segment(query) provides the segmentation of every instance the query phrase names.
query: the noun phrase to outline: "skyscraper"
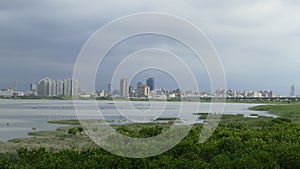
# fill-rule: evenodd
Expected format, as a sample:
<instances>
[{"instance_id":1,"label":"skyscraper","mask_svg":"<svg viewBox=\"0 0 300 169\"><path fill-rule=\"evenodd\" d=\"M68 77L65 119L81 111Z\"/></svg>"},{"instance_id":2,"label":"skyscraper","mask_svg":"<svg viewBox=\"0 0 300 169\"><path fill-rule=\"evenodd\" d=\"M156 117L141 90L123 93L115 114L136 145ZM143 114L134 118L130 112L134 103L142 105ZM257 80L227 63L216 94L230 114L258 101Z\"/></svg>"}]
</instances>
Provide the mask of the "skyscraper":
<instances>
[{"instance_id":1,"label":"skyscraper","mask_svg":"<svg viewBox=\"0 0 300 169\"><path fill-rule=\"evenodd\" d=\"M63 82L63 89L64 93L63 91L64 96L77 96L78 94L78 80L67 78L65 78Z\"/></svg>"},{"instance_id":2,"label":"skyscraper","mask_svg":"<svg viewBox=\"0 0 300 169\"><path fill-rule=\"evenodd\" d=\"M123 97L128 97L128 78L122 78L120 81L120 96Z\"/></svg>"},{"instance_id":3,"label":"skyscraper","mask_svg":"<svg viewBox=\"0 0 300 169\"><path fill-rule=\"evenodd\" d=\"M56 96L56 81L51 79L49 79L49 95L47 96Z\"/></svg>"},{"instance_id":4,"label":"skyscraper","mask_svg":"<svg viewBox=\"0 0 300 169\"><path fill-rule=\"evenodd\" d=\"M292 85L290 88L290 96L293 97L295 96L295 85Z\"/></svg>"},{"instance_id":5,"label":"skyscraper","mask_svg":"<svg viewBox=\"0 0 300 169\"><path fill-rule=\"evenodd\" d=\"M63 81L63 95L66 96L71 96L72 82L70 78L65 78Z\"/></svg>"},{"instance_id":6,"label":"skyscraper","mask_svg":"<svg viewBox=\"0 0 300 169\"><path fill-rule=\"evenodd\" d=\"M133 89L134 91L133 86L129 86L128 91L128 93L129 97L133 97Z\"/></svg>"},{"instance_id":7,"label":"skyscraper","mask_svg":"<svg viewBox=\"0 0 300 169\"><path fill-rule=\"evenodd\" d=\"M112 91L111 84L110 82L108 85L107 95L110 96L112 95Z\"/></svg>"},{"instance_id":8,"label":"skyscraper","mask_svg":"<svg viewBox=\"0 0 300 169\"><path fill-rule=\"evenodd\" d=\"M42 79L39 82L37 88L39 97L40 96L55 96L53 95L57 93L56 92L52 90L56 90L52 87L54 86L53 81L53 80L48 77L46 77Z\"/></svg>"},{"instance_id":9,"label":"skyscraper","mask_svg":"<svg viewBox=\"0 0 300 169\"><path fill-rule=\"evenodd\" d=\"M56 95L59 96L63 96L63 81L61 80L57 80L56 83Z\"/></svg>"},{"instance_id":10,"label":"skyscraper","mask_svg":"<svg viewBox=\"0 0 300 169\"><path fill-rule=\"evenodd\" d=\"M142 82L138 82L137 85L137 97L144 97L144 84Z\"/></svg>"},{"instance_id":11,"label":"skyscraper","mask_svg":"<svg viewBox=\"0 0 300 169\"><path fill-rule=\"evenodd\" d=\"M71 95L73 96L77 96L78 94L78 80L72 79L72 85L71 90L72 88Z\"/></svg>"},{"instance_id":12,"label":"skyscraper","mask_svg":"<svg viewBox=\"0 0 300 169\"><path fill-rule=\"evenodd\" d=\"M153 91L155 88L154 78L148 78L146 81L147 86L151 87L150 88L150 91Z\"/></svg>"},{"instance_id":13,"label":"skyscraper","mask_svg":"<svg viewBox=\"0 0 300 169\"><path fill-rule=\"evenodd\" d=\"M49 86L48 82L49 78L47 77L43 79L41 79L38 83L37 87L38 93L37 91L38 95L39 96L47 96L49 92Z\"/></svg>"}]
</instances>

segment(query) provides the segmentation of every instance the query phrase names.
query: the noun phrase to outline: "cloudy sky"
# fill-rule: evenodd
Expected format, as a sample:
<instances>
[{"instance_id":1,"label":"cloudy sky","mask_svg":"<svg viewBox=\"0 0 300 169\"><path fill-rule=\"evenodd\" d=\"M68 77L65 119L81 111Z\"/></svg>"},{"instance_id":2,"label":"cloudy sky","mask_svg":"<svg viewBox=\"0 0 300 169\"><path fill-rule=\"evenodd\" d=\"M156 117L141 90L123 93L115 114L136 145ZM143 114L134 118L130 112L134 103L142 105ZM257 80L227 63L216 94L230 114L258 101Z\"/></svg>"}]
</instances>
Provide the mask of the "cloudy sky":
<instances>
[{"instance_id":1,"label":"cloudy sky","mask_svg":"<svg viewBox=\"0 0 300 169\"><path fill-rule=\"evenodd\" d=\"M279 94L288 95L290 85L295 84L299 89L296 93L300 95L300 47L300 2L295 0L255 0L249 1L229 0L225 1L217 0L174 1L170 0L164 1L142 1L138 0L128 1L90 1L86 2L70 0L66 1L57 0L47 1L25 0L27 1L0 0L0 88L14 87L17 79L19 89L25 90L29 89L29 85L32 81L36 82L43 77L48 76L54 79L61 79L72 76L75 62L81 49L90 36L104 25L113 20L126 15L141 12L160 12L167 13L181 17L194 24L204 32L214 45L218 52L224 67L228 88L239 90L272 90ZM166 49L176 46L174 42L155 37L145 37L142 40L138 38L120 46L117 51L111 51L110 57L132 52L136 49L141 49L143 43L156 43L155 47L170 46L165 48ZM147 72L136 77L136 81L151 76L156 76L158 87L174 87L166 81L161 81L167 76L154 72ZM105 88L111 79L111 74L101 71L102 75L97 75L96 85L98 89ZM109 73L117 64L115 59L107 59L107 63L99 67ZM203 82L201 89L209 89L209 84L206 76L196 71L199 82ZM202 68L198 70L205 72Z\"/></svg>"}]
</instances>

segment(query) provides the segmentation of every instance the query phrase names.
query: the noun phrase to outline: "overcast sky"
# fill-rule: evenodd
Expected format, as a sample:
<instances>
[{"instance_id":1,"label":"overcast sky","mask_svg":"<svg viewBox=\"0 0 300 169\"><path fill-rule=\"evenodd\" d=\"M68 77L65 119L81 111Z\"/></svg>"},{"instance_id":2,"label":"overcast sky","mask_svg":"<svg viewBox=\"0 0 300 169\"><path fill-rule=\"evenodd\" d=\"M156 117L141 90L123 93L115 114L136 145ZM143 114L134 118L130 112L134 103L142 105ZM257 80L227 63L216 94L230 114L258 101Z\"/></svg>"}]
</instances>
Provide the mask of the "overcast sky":
<instances>
[{"instance_id":1,"label":"overcast sky","mask_svg":"<svg viewBox=\"0 0 300 169\"><path fill-rule=\"evenodd\" d=\"M14 87L16 79L18 83L18 89L27 90L32 81L38 82L43 77L48 76L54 79L61 79L72 76L74 65L81 48L91 35L105 24L124 15L140 12L163 12L181 17L191 22L203 31L214 45L218 52L224 67L228 88L239 90L272 90L279 94L288 95L290 86L296 84L296 93L300 95L300 21L300 1L294 0L257 0L245 1L235 0L219 1L215 0L175 1L171 0L165 1L143 1L139 0L129 1L78 1L70 0L66 1L56 0L43 1L29 0L24 1L0 0L0 7L0 88ZM136 39L131 42L121 45L115 55L122 54L130 49L128 55L134 49L141 49L141 39ZM110 74L104 73L98 76L96 85L98 89L105 88L111 79ZM160 79L165 77L154 72L150 72L136 78L146 78L150 76L156 76L159 86L174 87L167 82L163 83ZM155 47L167 45L172 46L175 42L164 41L162 44L161 38L145 37L147 43L156 43ZM199 77L198 81L208 81L206 76L201 77L202 73L197 72ZM108 58L105 70L110 70L109 65L116 65L116 63L110 63ZM203 89L209 89L209 82L203 82Z\"/></svg>"}]
</instances>

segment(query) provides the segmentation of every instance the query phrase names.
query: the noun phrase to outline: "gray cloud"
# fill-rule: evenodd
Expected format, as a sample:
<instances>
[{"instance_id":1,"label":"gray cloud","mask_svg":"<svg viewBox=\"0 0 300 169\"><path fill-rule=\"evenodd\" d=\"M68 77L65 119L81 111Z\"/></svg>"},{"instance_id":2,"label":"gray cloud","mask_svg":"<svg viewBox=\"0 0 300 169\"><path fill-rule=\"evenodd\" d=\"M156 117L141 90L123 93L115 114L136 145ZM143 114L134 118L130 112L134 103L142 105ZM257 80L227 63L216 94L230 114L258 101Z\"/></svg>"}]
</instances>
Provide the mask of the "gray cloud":
<instances>
[{"instance_id":1,"label":"gray cloud","mask_svg":"<svg viewBox=\"0 0 300 169\"><path fill-rule=\"evenodd\" d=\"M276 91L282 94L288 94L289 85L293 83L300 85L298 75L300 71L299 47L300 41L300 30L299 13L300 2L293 0L268 0L240 1L236 0L222 1L166 1L162 2L154 1L149 2L136 0L132 1L90 1L86 2L78 1L36 1L32 0L24 1L14 1L2 0L0 4L0 77L0 88L11 87L11 82L16 80L20 81L20 88L27 89L30 82L35 81L44 76L51 76L55 78L61 78L72 75L73 67L79 52L84 43L95 31L108 22L124 15L139 12L164 12L180 16L191 22L204 31L213 43L218 51L224 66L229 88L244 89L249 90L268 89ZM142 45L139 40L126 45L114 54L118 55ZM103 75L99 87L106 86L109 76ZM154 41L159 46L168 47L168 43L158 43ZM112 61L119 57L113 57ZM149 39L148 43L153 42Z\"/></svg>"}]
</instances>

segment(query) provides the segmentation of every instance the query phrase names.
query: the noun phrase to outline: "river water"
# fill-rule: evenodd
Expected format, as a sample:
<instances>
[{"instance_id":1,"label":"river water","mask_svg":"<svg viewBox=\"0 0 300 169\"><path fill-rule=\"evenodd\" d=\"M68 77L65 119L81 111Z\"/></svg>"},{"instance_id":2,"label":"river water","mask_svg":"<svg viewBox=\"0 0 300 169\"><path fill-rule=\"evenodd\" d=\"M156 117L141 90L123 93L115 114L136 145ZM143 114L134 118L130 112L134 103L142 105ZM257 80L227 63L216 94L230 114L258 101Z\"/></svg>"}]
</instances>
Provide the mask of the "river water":
<instances>
[{"instance_id":1,"label":"river water","mask_svg":"<svg viewBox=\"0 0 300 169\"><path fill-rule=\"evenodd\" d=\"M201 103L193 102L185 103L186 108L182 108L182 103L178 102L149 102L135 101L131 102L123 101L76 101L76 108L82 110L76 113L72 100L24 100L0 99L0 141L6 141L10 139L24 137L30 137L26 134L31 131L54 130L61 125L46 123L50 120L60 120L77 119L78 116L81 119L102 119L109 120L111 123L118 124L134 122L150 122L158 118L178 118L178 116L183 123L195 123L195 116L193 113L201 112L205 113L210 111L211 106L218 106L221 104L209 103ZM257 104L226 103L223 114L242 114L247 117L257 117L257 115L262 116L277 117L266 112L248 110L248 108L257 105ZM203 121L197 119L196 123L202 123ZM94 110L95 104L98 110L96 113ZM193 108L198 107L197 112ZM81 112L86 112L86 114L82 114ZM183 110L180 113L179 110Z\"/></svg>"}]
</instances>

